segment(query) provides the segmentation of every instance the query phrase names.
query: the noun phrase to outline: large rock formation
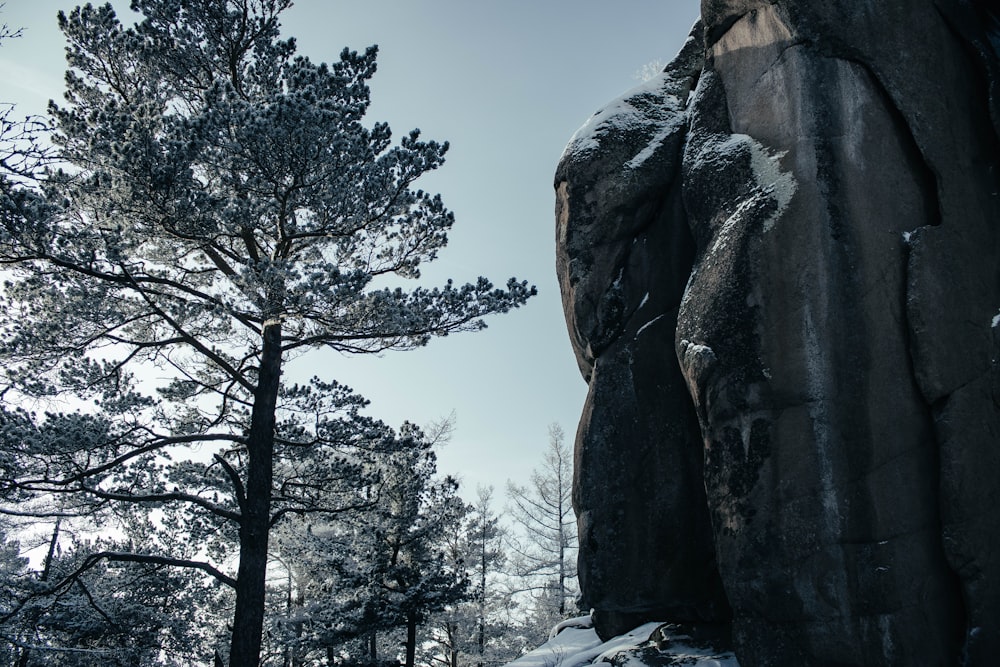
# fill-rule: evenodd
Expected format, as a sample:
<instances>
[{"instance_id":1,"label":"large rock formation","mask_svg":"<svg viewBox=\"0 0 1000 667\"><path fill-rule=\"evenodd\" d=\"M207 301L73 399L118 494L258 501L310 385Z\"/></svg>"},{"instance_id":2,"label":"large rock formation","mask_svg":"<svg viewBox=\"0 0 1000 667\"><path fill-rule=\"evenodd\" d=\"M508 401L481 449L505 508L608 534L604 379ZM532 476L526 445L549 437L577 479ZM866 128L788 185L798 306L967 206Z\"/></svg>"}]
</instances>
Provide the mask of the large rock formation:
<instances>
[{"instance_id":1,"label":"large rock formation","mask_svg":"<svg viewBox=\"0 0 1000 667\"><path fill-rule=\"evenodd\" d=\"M701 22L680 54L660 76L601 110L571 140L557 170L557 263L571 338L590 390L578 434L574 499L580 524L580 587L602 635L614 634L645 620L732 623L741 664L985 664L1000 651L1000 422L1000 153L997 136L997 57L986 29L999 25L987 9L957 0L807 1L703 0Z\"/></svg>"}]
</instances>

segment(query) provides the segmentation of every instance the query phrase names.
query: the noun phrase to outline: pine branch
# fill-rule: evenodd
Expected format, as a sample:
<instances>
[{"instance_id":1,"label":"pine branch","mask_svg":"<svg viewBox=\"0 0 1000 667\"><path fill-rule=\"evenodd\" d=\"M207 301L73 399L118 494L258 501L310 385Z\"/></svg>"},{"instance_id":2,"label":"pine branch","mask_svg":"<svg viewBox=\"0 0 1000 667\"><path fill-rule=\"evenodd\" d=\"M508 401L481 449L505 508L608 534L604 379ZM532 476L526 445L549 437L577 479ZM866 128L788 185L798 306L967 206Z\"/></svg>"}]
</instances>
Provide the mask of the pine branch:
<instances>
[{"instance_id":1,"label":"pine branch","mask_svg":"<svg viewBox=\"0 0 1000 667\"><path fill-rule=\"evenodd\" d=\"M231 510L197 495L181 492L172 492L143 494L123 493L105 491L97 488L80 485L79 489L95 497L105 500L117 501L141 504L151 504L167 502L181 502L201 507L215 515L232 521L238 524L241 522L242 516L240 512Z\"/></svg>"},{"instance_id":2,"label":"pine branch","mask_svg":"<svg viewBox=\"0 0 1000 667\"><path fill-rule=\"evenodd\" d=\"M214 454L214 459L219 463L226 473L232 483L234 491L233 492L240 510L241 514L245 512L246 498L245 487L239 474L231 464L222 456L218 454Z\"/></svg>"}]
</instances>

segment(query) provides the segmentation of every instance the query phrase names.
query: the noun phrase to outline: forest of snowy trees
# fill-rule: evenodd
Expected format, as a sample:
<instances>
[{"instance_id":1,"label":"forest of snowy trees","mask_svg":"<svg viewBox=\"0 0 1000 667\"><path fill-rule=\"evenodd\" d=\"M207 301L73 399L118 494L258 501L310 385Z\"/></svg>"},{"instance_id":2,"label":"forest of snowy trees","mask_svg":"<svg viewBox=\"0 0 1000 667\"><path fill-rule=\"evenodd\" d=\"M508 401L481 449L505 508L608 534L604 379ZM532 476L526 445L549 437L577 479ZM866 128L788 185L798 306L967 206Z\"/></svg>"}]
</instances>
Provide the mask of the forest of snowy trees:
<instances>
[{"instance_id":1,"label":"forest of snowy trees","mask_svg":"<svg viewBox=\"0 0 1000 667\"><path fill-rule=\"evenodd\" d=\"M409 665L450 667L502 665L543 643L555 622L578 613L575 607L575 536L566 539L558 561L555 549L568 524L558 522L557 498L568 498L569 485L557 488L559 470L549 464L570 454L564 442L552 439L529 487L509 490L506 503L482 487L472 504L460 499L454 479L436 474L433 449L379 457L378 501L345 511L334 518L288 520L275 529L270 547L261 665ZM208 665L219 646L227 643L234 593L199 570L160 556L183 543L200 542L208 556L230 550L222 536L196 532L179 511L170 522L162 512L137 511L107 515L97 524L94 515L70 519L38 512L28 521L22 504L8 502L3 506L0 578L4 597L0 603L0 662L15 665ZM532 505L533 526L527 530L515 517L517 503ZM559 569L568 572L559 595ZM111 530L115 539L94 537Z\"/></svg>"},{"instance_id":2,"label":"forest of snowy trees","mask_svg":"<svg viewBox=\"0 0 1000 667\"><path fill-rule=\"evenodd\" d=\"M391 427L368 414L366 400L331 377L287 378L286 363L323 347L350 355L414 349L435 337L483 328L482 318L520 307L536 290L515 278L496 289L485 277L464 285L405 287L444 246L454 218L440 199L412 186L421 175L441 165L448 146L410 133L394 144L388 125L363 123L378 50L345 51L329 66L297 55L294 40L279 38L279 16L291 0L133 0L140 22L123 27L111 6L85 6L58 16L67 44L66 99L42 118L18 119L12 106L0 118L0 258L4 281L0 310L0 662L13 665L433 665L498 665L538 644L554 619L573 614L575 541L569 500L569 455L561 429L551 428L548 453L528 486L509 485L510 523L500 521L501 501L482 489L473 504L462 500L455 480L437 470L435 448L449 437L450 423Z\"/></svg>"}]
</instances>

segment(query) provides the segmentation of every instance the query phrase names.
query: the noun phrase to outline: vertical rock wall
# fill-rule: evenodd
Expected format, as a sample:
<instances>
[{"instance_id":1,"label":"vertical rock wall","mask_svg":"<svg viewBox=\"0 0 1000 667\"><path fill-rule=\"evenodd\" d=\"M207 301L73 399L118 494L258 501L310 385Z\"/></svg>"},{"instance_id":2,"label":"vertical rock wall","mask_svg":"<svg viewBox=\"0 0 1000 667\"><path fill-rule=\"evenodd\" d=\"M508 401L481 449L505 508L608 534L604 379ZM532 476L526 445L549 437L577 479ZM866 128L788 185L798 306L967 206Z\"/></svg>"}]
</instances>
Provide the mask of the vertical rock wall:
<instances>
[{"instance_id":1,"label":"vertical rock wall","mask_svg":"<svg viewBox=\"0 0 1000 667\"><path fill-rule=\"evenodd\" d=\"M986 664L1000 652L1000 523L994 510L1000 497L1000 352L1000 155L993 123L997 60L984 27L992 20L985 10L960 1L782 2L703 0L702 19L682 53L658 79L601 110L571 141L556 173L558 266L569 330L590 391L578 434L575 500L581 535L580 569L583 594L605 635L638 620L725 621L732 608L734 637L742 664Z\"/></svg>"}]
</instances>

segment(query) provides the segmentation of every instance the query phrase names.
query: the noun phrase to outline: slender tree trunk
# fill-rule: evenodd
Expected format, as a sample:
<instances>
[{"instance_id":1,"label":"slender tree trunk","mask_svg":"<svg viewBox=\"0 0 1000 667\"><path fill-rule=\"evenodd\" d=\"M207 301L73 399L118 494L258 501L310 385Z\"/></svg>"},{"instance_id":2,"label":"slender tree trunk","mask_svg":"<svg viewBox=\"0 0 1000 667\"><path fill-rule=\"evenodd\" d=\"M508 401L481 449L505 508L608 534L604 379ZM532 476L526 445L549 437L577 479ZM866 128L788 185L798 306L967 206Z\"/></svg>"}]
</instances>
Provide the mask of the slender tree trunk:
<instances>
[{"instance_id":1,"label":"slender tree trunk","mask_svg":"<svg viewBox=\"0 0 1000 667\"><path fill-rule=\"evenodd\" d=\"M445 642L444 640L445 656L444 664L450 667L458 667L458 624L453 621L445 621L444 626Z\"/></svg>"},{"instance_id":2,"label":"slender tree trunk","mask_svg":"<svg viewBox=\"0 0 1000 667\"><path fill-rule=\"evenodd\" d=\"M286 573L287 575L286 579L287 583L286 596L286 615L289 619L291 616L292 604L292 578L291 569L289 565ZM292 667L292 648L290 644L284 648L284 656L283 667Z\"/></svg>"},{"instance_id":3,"label":"slender tree trunk","mask_svg":"<svg viewBox=\"0 0 1000 667\"><path fill-rule=\"evenodd\" d=\"M444 624L447 636L448 663L449 667L458 667L459 658L458 639L458 624L454 622L448 621Z\"/></svg>"},{"instance_id":4,"label":"slender tree trunk","mask_svg":"<svg viewBox=\"0 0 1000 667\"><path fill-rule=\"evenodd\" d=\"M48 581L52 564L57 546L61 523L61 516L56 521L48 550L43 565L43 569L40 577L41 581Z\"/></svg>"},{"instance_id":5,"label":"slender tree trunk","mask_svg":"<svg viewBox=\"0 0 1000 667\"><path fill-rule=\"evenodd\" d=\"M299 587L296 591L294 603L296 609L300 610L304 608L305 598L303 590ZM294 653L293 662L293 667L304 667L305 663L305 657L301 649L296 649ZM295 627L295 634L296 640L301 639L305 625L301 622L296 622Z\"/></svg>"},{"instance_id":6,"label":"slender tree trunk","mask_svg":"<svg viewBox=\"0 0 1000 667\"><path fill-rule=\"evenodd\" d=\"M481 549L480 558L480 586L478 606L478 658L477 667L484 667L485 645L485 608L487 576L487 529L485 517L482 520L482 530L480 536L480 545Z\"/></svg>"},{"instance_id":7,"label":"slender tree trunk","mask_svg":"<svg viewBox=\"0 0 1000 667\"><path fill-rule=\"evenodd\" d=\"M565 606L566 588L565 581L566 577L565 558L565 542L562 536L562 529L560 529L560 539L562 543L559 550L560 563L559 564L558 584L559 604L559 615L561 620L565 615Z\"/></svg>"},{"instance_id":8,"label":"slender tree trunk","mask_svg":"<svg viewBox=\"0 0 1000 667\"><path fill-rule=\"evenodd\" d=\"M376 665L378 661L377 642L377 635L373 630L369 637L369 659L371 665Z\"/></svg>"},{"instance_id":9,"label":"slender tree trunk","mask_svg":"<svg viewBox=\"0 0 1000 667\"><path fill-rule=\"evenodd\" d=\"M240 546L240 560L237 577L236 600L231 644L230 667L258 667L262 640L271 497L275 419L282 355L280 321L268 320L264 324L258 383L255 393L247 444L248 457L246 493L239 530Z\"/></svg>"},{"instance_id":10,"label":"slender tree trunk","mask_svg":"<svg viewBox=\"0 0 1000 667\"><path fill-rule=\"evenodd\" d=\"M417 616L413 613L407 614L406 631L406 643L405 662L404 667L414 667L415 663L416 634L417 626Z\"/></svg>"},{"instance_id":11,"label":"slender tree trunk","mask_svg":"<svg viewBox=\"0 0 1000 667\"><path fill-rule=\"evenodd\" d=\"M53 531L49 547L43 565L43 569L40 576L40 581L44 582L48 581L55 552L58 542L61 522L61 518L57 518ZM25 647L21 651L20 658L16 667L28 667L30 656L30 649Z\"/></svg>"},{"instance_id":12,"label":"slender tree trunk","mask_svg":"<svg viewBox=\"0 0 1000 667\"><path fill-rule=\"evenodd\" d=\"M558 485L558 495L559 549L559 615L561 621L566 615L566 553L568 542L566 535L566 528L564 522L565 512L566 508L564 507L562 490L564 488L563 469L563 461L561 451L557 459L558 465L557 479Z\"/></svg>"}]
</instances>

